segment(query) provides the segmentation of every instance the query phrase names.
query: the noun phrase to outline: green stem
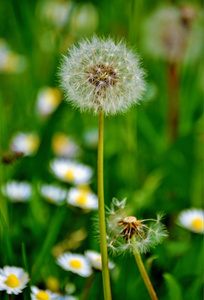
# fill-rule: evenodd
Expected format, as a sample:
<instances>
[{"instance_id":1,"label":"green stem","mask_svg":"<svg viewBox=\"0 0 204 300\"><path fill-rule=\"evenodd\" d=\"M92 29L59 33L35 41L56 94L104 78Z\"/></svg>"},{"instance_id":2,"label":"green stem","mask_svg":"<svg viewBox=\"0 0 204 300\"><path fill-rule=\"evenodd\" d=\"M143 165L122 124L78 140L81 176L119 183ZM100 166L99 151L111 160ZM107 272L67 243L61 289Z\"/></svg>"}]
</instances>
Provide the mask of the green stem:
<instances>
[{"instance_id":1,"label":"green stem","mask_svg":"<svg viewBox=\"0 0 204 300\"><path fill-rule=\"evenodd\" d=\"M95 271L87 280L86 284L85 285L84 290L82 295L81 300L86 300L88 299L88 295L94 280L95 275Z\"/></svg>"},{"instance_id":2,"label":"green stem","mask_svg":"<svg viewBox=\"0 0 204 300\"><path fill-rule=\"evenodd\" d=\"M97 172L98 188L98 200L99 208L98 206L99 220L100 242L100 246L102 261L102 276L103 280L104 298L106 300L111 300L110 276L109 277L108 260L107 248L106 233L105 212L104 201L104 197L103 164L103 155L104 133L104 115L103 111L99 111L99 125L98 146L98 168Z\"/></svg>"},{"instance_id":3,"label":"green stem","mask_svg":"<svg viewBox=\"0 0 204 300\"><path fill-rule=\"evenodd\" d=\"M143 263L140 255L137 249L137 247L136 242L134 237L132 237L131 242L133 246L134 255L140 272L145 284L150 296L152 300L158 300L157 296L153 287L150 280Z\"/></svg>"}]
</instances>

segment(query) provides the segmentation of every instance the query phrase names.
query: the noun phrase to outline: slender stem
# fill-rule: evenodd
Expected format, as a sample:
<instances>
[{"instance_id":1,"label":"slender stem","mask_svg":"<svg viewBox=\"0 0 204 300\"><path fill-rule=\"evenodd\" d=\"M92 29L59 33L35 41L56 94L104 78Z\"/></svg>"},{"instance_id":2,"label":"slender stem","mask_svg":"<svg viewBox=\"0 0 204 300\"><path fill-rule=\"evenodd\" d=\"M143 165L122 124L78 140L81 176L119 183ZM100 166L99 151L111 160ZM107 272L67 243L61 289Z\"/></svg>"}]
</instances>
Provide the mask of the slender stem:
<instances>
[{"instance_id":1,"label":"slender stem","mask_svg":"<svg viewBox=\"0 0 204 300\"><path fill-rule=\"evenodd\" d=\"M133 246L134 255L140 272L145 284L150 296L152 300L158 300L157 296L153 287L150 280L143 263L140 255L137 249L137 245L136 244L135 239L136 238L132 237L131 242Z\"/></svg>"},{"instance_id":2,"label":"slender stem","mask_svg":"<svg viewBox=\"0 0 204 300\"><path fill-rule=\"evenodd\" d=\"M103 280L104 298L106 300L111 300L110 275L109 277L108 260L107 248L106 233L105 213L104 200L104 190L103 159L103 155L104 133L104 115L103 111L99 111L99 125L98 146L98 168L97 172L98 186L98 202L99 206L98 210L99 216L99 220L100 242L100 246L102 261L102 276Z\"/></svg>"},{"instance_id":3,"label":"slender stem","mask_svg":"<svg viewBox=\"0 0 204 300\"><path fill-rule=\"evenodd\" d=\"M179 117L179 85L178 72L176 63L169 63L167 66L167 74L168 94L168 118L167 122L168 128L168 135L171 142L175 141L177 137L178 133Z\"/></svg>"},{"instance_id":4,"label":"slender stem","mask_svg":"<svg viewBox=\"0 0 204 300\"><path fill-rule=\"evenodd\" d=\"M12 294L9 294L9 300L12 300L13 298Z\"/></svg>"},{"instance_id":5,"label":"slender stem","mask_svg":"<svg viewBox=\"0 0 204 300\"><path fill-rule=\"evenodd\" d=\"M89 276L85 285L81 299L82 300L86 300L88 299L88 295L94 280L95 275L95 271L90 277Z\"/></svg>"}]
</instances>

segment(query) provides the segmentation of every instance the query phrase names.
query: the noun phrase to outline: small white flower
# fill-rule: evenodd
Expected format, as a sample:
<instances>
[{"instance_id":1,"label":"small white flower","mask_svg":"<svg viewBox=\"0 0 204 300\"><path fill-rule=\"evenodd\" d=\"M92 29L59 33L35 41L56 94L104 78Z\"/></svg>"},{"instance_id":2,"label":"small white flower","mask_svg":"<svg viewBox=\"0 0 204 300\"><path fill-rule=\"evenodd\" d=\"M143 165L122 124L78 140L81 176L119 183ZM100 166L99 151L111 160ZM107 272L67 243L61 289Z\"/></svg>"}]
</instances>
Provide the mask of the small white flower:
<instances>
[{"instance_id":1,"label":"small white flower","mask_svg":"<svg viewBox=\"0 0 204 300\"><path fill-rule=\"evenodd\" d=\"M29 280L28 275L22 268L16 267L5 266L3 269L0 269L0 291L1 291L5 290L7 294L14 294L16 295L22 292L22 291L26 286L26 285Z\"/></svg>"},{"instance_id":2,"label":"small white flower","mask_svg":"<svg viewBox=\"0 0 204 300\"><path fill-rule=\"evenodd\" d=\"M40 115L44 116L49 115L56 110L56 109L62 100L62 95L61 91L57 88L51 87L44 87L39 90L37 97L37 101L36 106L37 104L37 109Z\"/></svg>"},{"instance_id":3,"label":"small white flower","mask_svg":"<svg viewBox=\"0 0 204 300\"><path fill-rule=\"evenodd\" d=\"M181 226L186 228L187 229L196 233L204 233L204 211L201 209L191 208L193 209L188 209L181 212L178 217L178 224Z\"/></svg>"},{"instance_id":4,"label":"small white flower","mask_svg":"<svg viewBox=\"0 0 204 300\"><path fill-rule=\"evenodd\" d=\"M85 255L89 261L92 267L97 270L102 270L102 267L101 254L95 251L89 250L85 252ZM109 269L113 269L115 266L115 264L110 261L109 261L108 265Z\"/></svg>"},{"instance_id":5,"label":"small white flower","mask_svg":"<svg viewBox=\"0 0 204 300\"><path fill-rule=\"evenodd\" d=\"M6 185L2 186L2 190L3 194L9 198L13 202L24 202L28 200L31 196L32 190L31 186L29 183L25 182L9 181Z\"/></svg>"},{"instance_id":6,"label":"small white flower","mask_svg":"<svg viewBox=\"0 0 204 300\"><path fill-rule=\"evenodd\" d=\"M15 152L21 152L25 154L26 155L31 155L37 151L40 143L39 137L36 134L32 133L22 133L20 132L15 135L14 136L11 141L11 149Z\"/></svg>"},{"instance_id":7,"label":"small white flower","mask_svg":"<svg viewBox=\"0 0 204 300\"><path fill-rule=\"evenodd\" d=\"M79 207L83 209L97 209L98 207L98 200L97 196L93 193L91 192L89 188L85 186L80 186L82 187L75 188L71 188L68 193L67 198L67 203L72 205L75 206Z\"/></svg>"},{"instance_id":8,"label":"small white flower","mask_svg":"<svg viewBox=\"0 0 204 300\"><path fill-rule=\"evenodd\" d=\"M24 56L18 54L12 51L7 43L4 39L0 39L0 72L9 73L19 73L25 70L27 63L27 62Z\"/></svg>"},{"instance_id":9,"label":"small white flower","mask_svg":"<svg viewBox=\"0 0 204 300\"><path fill-rule=\"evenodd\" d=\"M67 252L58 257L57 262L64 270L70 271L74 273L76 273L83 277L87 277L91 275L92 271L91 266L90 266L88 261L85 257L84 255L76 254L74 254Z\"/></svg>"},{"instance_id":10,"label":"small white flower","mask_svg":"<svg viewBox=\"0 0 204 300\"><path fill-rule=\"evenodd\" d=\"M61 180L70 183L78 185L88 183L91 177L93 172L91 168L87 166L68 160L64 159L55 159L51 162L50 166L52 171L55 175L57 177Z\"/></svg>"},{"instance_id":11,"label":"small white flower","mask_svg":"<svg viewBox=\"0 0 204 300\"><path fill-rule=\"evenodd\" d=\"M64 189L56 185L47 185L43 184L40 188L40 192L41 194L45 199L47 201L54 204L58 205L62 203L65 199L67 195L67 191Z\"/></svg>"},{"instance_id":12,"label":"small white flower","mask_svg":"<svg viewBox=\"0 0 204 300\"><path fill-rule=\"evenodd\" d=\"M32 292L31 297L32 300L59 300L60 297L59 294L52 293L51 291L47 290L42 290L34 286L32 286L31 289Z\"/></svg>"},{"instance_id":13,"label":"small white flower","mask_svg":"<svg viewBox=\"0 0 204 300\"><path fill-rule=\"evenodd\" d=\"M116 45L112 39L101 39L94 37L90 40L85 40L80 43L78 47L74 46L69 50L68 55L63 57L60 74L61 82L61 86L65 93L67 100L71 102L74 106L80 108L81 111L92 111L97 114L102 109L106 115L112 115L117 113L126 111L131 105L138 102L142 95L145 89L144 79L144 73L140 66L138 58L131 50L128 50L125 44L120 42Z\"/></svg>"},{"instance_id":14,"label":"small white flower","mask_svg":"<svg viewBox=\"0 0 204 300\"><path fill-rule=\"evenodd\" d=\"M69 157L67 158L76 157L79 153L79 148L72 140L72 139L65 134L61 132L55 133L52 139L52 144L51 142L53 152L58 156Z\"/></svg>"}]
</instances>

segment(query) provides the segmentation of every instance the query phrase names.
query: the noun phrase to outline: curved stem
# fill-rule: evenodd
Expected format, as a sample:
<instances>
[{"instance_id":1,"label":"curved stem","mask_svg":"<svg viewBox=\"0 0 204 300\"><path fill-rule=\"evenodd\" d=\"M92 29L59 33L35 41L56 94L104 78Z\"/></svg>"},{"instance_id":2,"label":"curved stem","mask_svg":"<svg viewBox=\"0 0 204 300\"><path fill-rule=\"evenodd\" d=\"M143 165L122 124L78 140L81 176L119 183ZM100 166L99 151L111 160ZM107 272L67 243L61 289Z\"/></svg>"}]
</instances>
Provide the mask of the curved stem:
<instances>
[{"instance_id":1,"label":"curved stem","mask_svg":"<svg viewBox=\"0 0 204 300\"><path fill-rule=\"evenodd\" d=\"M140 255L137 249L137 245L136 244L135 239L136 238L132 237L131 242L133 246L133 250L136 261L140 272L145 284L150 296L152 300L158 300L157 296L151 282L149 277L147 273L143 263Z\"/></svg>"},{"instance_id":2,"label":"curved stem","mask_svg":"<svg viewBox=\"0 0 204 300\"><path fill-rule=\"evenodd\" d=\"M94 280L95 275L95 271L87 280L86 284L85 285L84 290L82 295L81 300L86 300L88 299L88 295Z\"/></svg>"},{"instance_id":3,"label":"curved stem","mask_svg":"<svg viewBox=\"0 0 204 300\"><path fill-rule=\"evenodd\" d=\"M102 276L103 280L104 298L106 300L111 300L110 275L109 277L108 260L107 248L106 233L105 213L104 200L104 181L103 176L104 178L103 171L103 155L104 133L104 115L103 111L99 111L99 125L98 146L98 168L97 172L98 188L98 206L99 220L100 242L100 247L102 262Z\"/></svg>"}]
</instances>

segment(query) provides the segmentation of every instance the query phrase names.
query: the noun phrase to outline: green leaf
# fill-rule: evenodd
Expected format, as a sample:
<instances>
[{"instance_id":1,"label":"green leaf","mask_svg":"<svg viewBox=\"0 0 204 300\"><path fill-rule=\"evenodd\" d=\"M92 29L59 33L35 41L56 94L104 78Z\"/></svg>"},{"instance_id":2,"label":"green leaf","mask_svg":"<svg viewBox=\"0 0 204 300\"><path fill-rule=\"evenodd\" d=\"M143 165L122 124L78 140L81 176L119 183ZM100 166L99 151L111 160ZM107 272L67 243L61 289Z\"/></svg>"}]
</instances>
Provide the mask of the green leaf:
<instances>
[{"instance_id":1,"label":"green leaf","mask_svg":"<svg viewBox=\"0 0 204 300\"><path fill-rule=\"evenodd\" d=\"M171 274L167 273L166 272L163 276L165 280L167 288L168 294L168 299L171 300L181 300L183 299L182 294L181 286L180 285L177 281Z\"/></svg>"}]
</instances>

